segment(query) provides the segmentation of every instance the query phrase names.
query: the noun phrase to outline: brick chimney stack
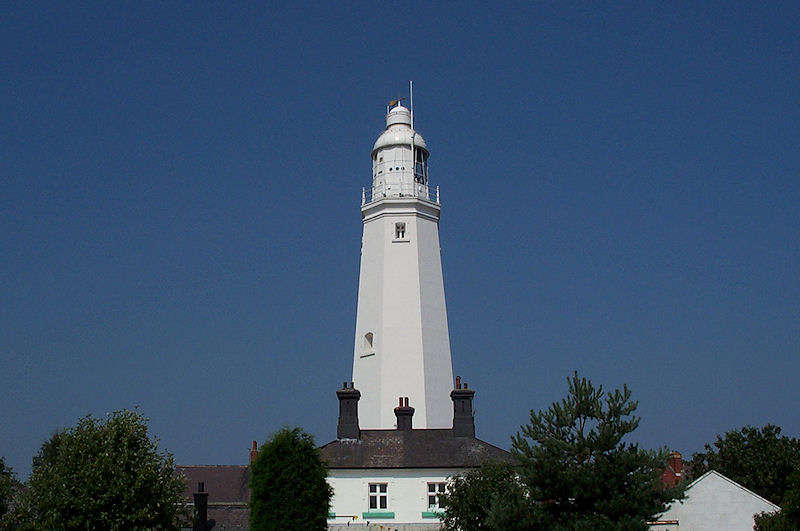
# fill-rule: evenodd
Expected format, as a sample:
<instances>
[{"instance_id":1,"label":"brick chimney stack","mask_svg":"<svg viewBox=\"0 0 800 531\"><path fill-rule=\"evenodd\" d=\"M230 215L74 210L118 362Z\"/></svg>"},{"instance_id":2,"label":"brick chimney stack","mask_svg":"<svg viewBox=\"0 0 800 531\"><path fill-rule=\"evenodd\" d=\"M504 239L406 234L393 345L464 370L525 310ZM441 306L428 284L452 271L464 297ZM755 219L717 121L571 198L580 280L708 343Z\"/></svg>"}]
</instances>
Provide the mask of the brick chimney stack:
<instances>
[{"instance_id":1,"label":"brick chimney stack","mask_svg":"<svg viewBox=\"0 0 800 531\"><path fill-rule=\"evenodd\" d=\"M673 487L680 483L683 479L683 467L682 454L677 451L671 451L667 460L667 465L662 475L662 479L665 487Z\"/></svg>"},{"instance_id":2,"label":"brick chimney stack","mask_svg":"<svg viewBox=\"0 0 800 531\"><path fill-rule=\"evenodd\" d=\"M399 406L394 409L397 420L397 430L402 431L408 431L412 430L412 421L415 409L409 406L409 401L408 397L399 397Z\"/></svg>"},{"instance_id":3,"label":"brick chimney stack","mask_svg":"<svg viewBox=\"0 0 800 531\"><path fill-rule=\"evenodd\" d=\"M466 383L462 383L459 375L456 379L456 388L450 393L454 408L453 423L453 435L457 437L475 437L475 429L472 402L476 391L469 389Z\"/></svg>"},{"instance_id":4,"label":"brick chimney stack","mask_svg":"<svg viewBox=\"0 0 800 531\"><path fill-rule=\"evenodd\" d=\"M255 461L257 459L258 455L257 441L254 440L252 443L252 448L250 452L250 464L252 465Z\"/></svg>"},{"instance_id":5,"label":"brick chimney stack","mask_svg":"<svg viewBox=\"0 0 800 531\"><path fill-rule=\"evenodd\" d=\"M682 475L683 466L682 455L679 451L672 451L669 456L668 461L669 466L673 469L676 475Z\"/></svg>"},{"instance_id":6,"label":"brick chimney stack","mask_svg":"<svg viewBox=\"0 0 800 531\"><path fill-rule=\"evenodd\" d=\"M348 388L347 382L343 382L343 387L337 391L337 396L339 400L339 416L337 430L337 439L358 439L360 436L360 431L358 419L358 404L361 394L354 386L353 382L350 383Z\"/></svg>"}]
</instances>

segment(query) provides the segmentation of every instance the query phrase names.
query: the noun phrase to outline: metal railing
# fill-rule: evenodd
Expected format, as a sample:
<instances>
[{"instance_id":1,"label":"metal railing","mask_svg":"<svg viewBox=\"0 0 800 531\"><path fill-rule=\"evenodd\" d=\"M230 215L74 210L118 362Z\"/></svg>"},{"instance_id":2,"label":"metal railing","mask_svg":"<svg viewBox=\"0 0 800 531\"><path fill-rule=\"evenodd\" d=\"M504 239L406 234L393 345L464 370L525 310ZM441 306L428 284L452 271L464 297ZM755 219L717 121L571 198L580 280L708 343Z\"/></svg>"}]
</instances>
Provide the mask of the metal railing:
<instances>
[{"instance_id":1,"label":"metal railing","mask_svg":"<svg viewBox=\"0 0 800 531\"><path fill-rule=\"evenodd\" d=\"M433 187L427 184L415 183L412 184L406 183L404 184L382 184L367 188L362 188L362 206L372 202L387 198L397 198L412 197L440 204L439 186Z\"/></svg>"}]
</instances>

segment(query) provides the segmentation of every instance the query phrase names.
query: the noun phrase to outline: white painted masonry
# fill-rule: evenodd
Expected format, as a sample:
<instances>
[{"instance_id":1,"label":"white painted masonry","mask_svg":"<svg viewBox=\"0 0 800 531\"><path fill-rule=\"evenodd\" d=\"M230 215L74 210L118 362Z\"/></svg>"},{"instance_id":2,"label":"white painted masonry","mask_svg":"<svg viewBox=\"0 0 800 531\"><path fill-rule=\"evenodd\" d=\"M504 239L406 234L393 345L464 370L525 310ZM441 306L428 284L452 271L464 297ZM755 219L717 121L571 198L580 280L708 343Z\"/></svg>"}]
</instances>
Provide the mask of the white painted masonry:
<instances>
[{"instance_id":1,"label":"white painted masonry","mask_svg":"<svg viewBox=\"0 0 800 531\"><path fill-rule=\"evenodd\" d=\"M354 352L353 381L362 394L359 421L362 429L392 429L396 422L393 410L399 397L407 397L415 409L414 428L446 428L451 426L452 408L449 396L453 380L438 230L440 211L437 193L431 193L427 178L427 147L421 136L412 129L409 109L398 105L390 110L386 117L387 129L376 141L373 151L373 187L363 194L362 206L363 230Z\"/></svg>"},{"instance_id":2,"label":"white painted masonry","mask_svg":"<svg viewBox=\"0 0 800 531\"><path fill-rule=\"evenodd\" d=\"M711 470L687 486L686 497L682 502L673 502L671 506L650 528L654 531L676 531L680 530L703 531L753 531L755 513L779 511L779 507L719 473Z\"/></svg>"},{"instance_id":3,"label":"white painted masonry","mask_svg":"<svg viewBox=\"0 0 800 531\"><path fill-rule=\"evenodd\" d=\"M328 519L329 526L362 524L370 523L392 527L397 523L429 524L438 530L440 523L434 508L428 507L428 483L437 483L446 482L448 478L457 473L457 469L359 469L342 470L329 470L328 482L335 489L331 506L334 510L335 517ZM387 483L387 509L370 510L369 505L369 483Z\"/></svg>"}]
</instances>

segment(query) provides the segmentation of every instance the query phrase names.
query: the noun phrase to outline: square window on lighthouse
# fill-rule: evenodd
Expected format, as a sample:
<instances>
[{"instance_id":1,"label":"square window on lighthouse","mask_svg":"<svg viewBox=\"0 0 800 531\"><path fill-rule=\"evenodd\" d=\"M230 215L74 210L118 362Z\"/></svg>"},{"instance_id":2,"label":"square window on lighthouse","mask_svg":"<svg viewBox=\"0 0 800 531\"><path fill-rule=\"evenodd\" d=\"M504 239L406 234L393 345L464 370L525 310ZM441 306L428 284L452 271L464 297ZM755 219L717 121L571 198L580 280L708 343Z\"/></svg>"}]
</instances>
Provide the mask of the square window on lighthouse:
<instances>
[{"instance_id":1,"label":"square window on lighthouse","mask_svg":"<svg viewBox=\"0 0 800 531\"><path fill-rule=\"evenodd\" d=\"M406 238L406 224L403 222L395 223L395 239L402 240Z\"/></svg>"}]
</instances>

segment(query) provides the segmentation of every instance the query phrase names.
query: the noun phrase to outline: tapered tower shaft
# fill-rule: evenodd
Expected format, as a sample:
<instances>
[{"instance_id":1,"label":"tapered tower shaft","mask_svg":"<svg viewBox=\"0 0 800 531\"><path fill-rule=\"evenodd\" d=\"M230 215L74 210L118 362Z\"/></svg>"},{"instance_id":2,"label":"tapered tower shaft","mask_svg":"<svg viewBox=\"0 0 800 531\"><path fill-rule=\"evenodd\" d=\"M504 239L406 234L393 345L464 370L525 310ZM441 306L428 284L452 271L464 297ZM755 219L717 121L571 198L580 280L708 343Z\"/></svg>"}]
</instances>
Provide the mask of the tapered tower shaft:
<instances>
[{"instance_id":1,"label":"tapered tower shaft","mask_svg":"<svg viewBox=\"0 0 800 531\"><path fill-rule=\"evenodd\" d=\"M354 354L353 381L362 394L359 417L361 429L391 429L397 421L393 410L399 397L409 397L410 405L415 408L413 428L446 428L452 425L452 406L449 394L452 388L452 369L438 230L440 211L437 192L429 187L427 171L428 150L423 138L412 129L409 109L398 105L387 112L386 129L376 142L372 152L373 180L371 189L363 193L362 206L363 232Z\"/></svg>"}]
</instances>

